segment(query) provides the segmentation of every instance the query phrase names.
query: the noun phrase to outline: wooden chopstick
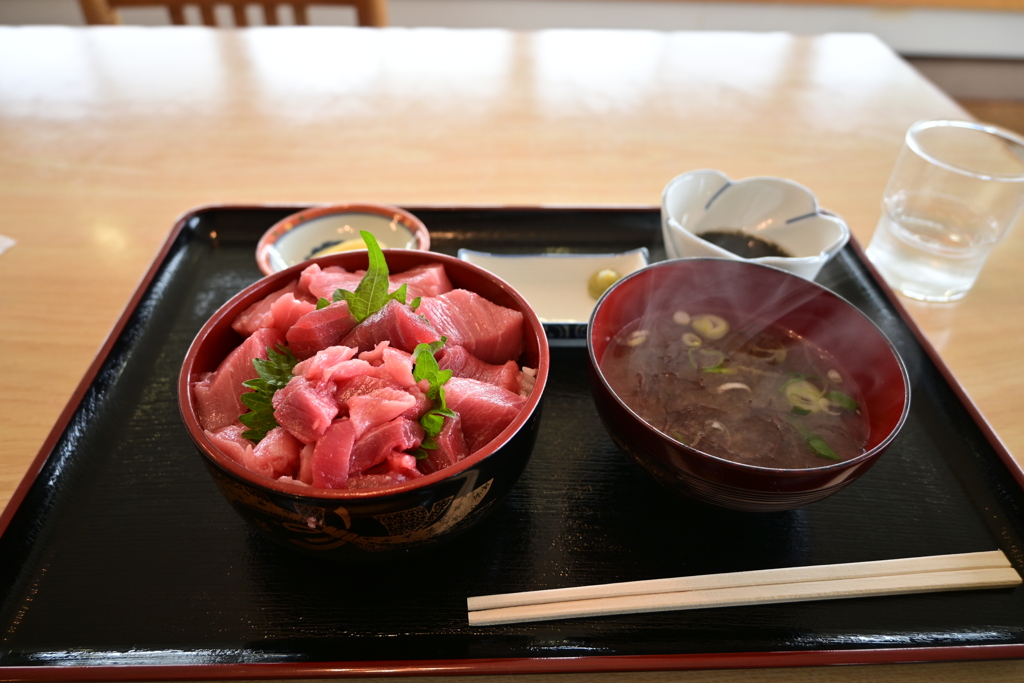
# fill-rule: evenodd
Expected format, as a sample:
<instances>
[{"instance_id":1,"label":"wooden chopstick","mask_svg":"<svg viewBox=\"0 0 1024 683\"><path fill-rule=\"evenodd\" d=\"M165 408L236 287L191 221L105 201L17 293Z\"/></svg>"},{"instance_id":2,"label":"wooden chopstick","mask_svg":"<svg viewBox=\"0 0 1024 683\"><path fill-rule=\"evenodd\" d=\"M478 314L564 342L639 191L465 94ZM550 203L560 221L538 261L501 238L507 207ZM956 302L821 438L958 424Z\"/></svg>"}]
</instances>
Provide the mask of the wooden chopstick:
<instances>
[{"instance_id":1,"label":"wooden chopstick","mask_svg":"<svg viewBox=\"0 0 1024 683\"><path fill-rule=\"evenodd\" d=\"M1001 550L988 552L741 572L611 584L500 595L472 597L467 600L470 625L487 625L605 615L874 596L895 594L1006 587L1021 584L1021 579Z\"/></svg>"}]
</instances>

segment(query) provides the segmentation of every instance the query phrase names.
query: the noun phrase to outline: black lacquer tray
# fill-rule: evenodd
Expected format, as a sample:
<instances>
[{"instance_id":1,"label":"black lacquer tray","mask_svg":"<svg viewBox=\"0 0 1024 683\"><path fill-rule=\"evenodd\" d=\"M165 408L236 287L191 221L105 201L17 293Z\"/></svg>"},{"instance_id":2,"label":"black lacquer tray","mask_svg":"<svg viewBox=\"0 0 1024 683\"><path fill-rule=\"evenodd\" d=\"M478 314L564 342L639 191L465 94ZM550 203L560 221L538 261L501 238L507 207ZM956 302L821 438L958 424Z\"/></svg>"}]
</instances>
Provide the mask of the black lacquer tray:
<instances>
[{"instance_id":1,"label":"black lacquer tray","mask_svg":"<svg viewBox=\"0 0 1024 683\"><path fill-rule=\"evenodd\" d=\"M338 565L292 553L250 530L218 493L178 416L175 383L185 351L204 321L230 296L260 276L254 260L255 242L265 229L299 207L212 207L183 218L0 522L0 678L30 679L294 677L330 675L630 670L1024 657L1024 588L699 610L490 627L467 626L466 596L685 575L1002 549L1021 570L1024 503L1020 473L867 268L857 245L848 245L817 279L863 309L895 343L910 371L913 393L912 414L895 444L861 480L827 500L796 511L767 514L731 512L693 503L662 490L613 445L598 421L587 385L585 348L555 347L537 447L522 479L502 506L476 530L436 550L371 566ZM459 247L494 252L618 252L646 245L654 261L663 258L657 209L411 208L431 228L433 249L454 255Z\"/></svg>"}]
</instances>

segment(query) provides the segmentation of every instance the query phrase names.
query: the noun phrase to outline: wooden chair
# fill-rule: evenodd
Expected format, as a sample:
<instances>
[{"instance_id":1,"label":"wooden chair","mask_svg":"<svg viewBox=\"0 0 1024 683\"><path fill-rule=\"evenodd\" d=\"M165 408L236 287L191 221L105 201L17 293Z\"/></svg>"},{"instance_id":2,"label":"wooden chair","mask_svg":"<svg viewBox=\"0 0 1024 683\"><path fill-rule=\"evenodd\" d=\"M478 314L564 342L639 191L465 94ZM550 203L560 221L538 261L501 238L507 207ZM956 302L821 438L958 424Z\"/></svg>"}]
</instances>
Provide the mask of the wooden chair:
<instances>
[{"instance_id":1,"label":"wooden chair","mask_svg":"<svg viewBox=\"0 0 1024 683\"><path fill-rule=\"evenodd\" d=\"M215 5L226 5L232 8L235 26L244 27L249 25L246 13L246 5L258 5L262 7L266 25L279 25L278 6L287 5L292 7L296 24L309 25L307 9L310 4L355 6L360 26L382 27L387 25L387 0L312 0L307 2L295 1L282 2L251 0L79 0L87 24L121 24L121 19L117 11L117 7L165 6L169 11L172 23L176 25L186 25L184 7L190 5L199 7L203 23L208 26L218 26L214 10Z\"/></svg>"}]
</instances>

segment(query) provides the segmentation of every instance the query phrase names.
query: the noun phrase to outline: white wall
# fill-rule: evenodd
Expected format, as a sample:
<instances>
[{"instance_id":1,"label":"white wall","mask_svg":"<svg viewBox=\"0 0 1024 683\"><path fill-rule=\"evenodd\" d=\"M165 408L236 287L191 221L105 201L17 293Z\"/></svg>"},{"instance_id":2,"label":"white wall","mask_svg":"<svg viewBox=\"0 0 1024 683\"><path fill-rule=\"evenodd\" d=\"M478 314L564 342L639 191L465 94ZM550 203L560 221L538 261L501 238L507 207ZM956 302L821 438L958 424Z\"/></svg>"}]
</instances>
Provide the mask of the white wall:
<instances>
[{"instance_id":1,"label":"white wall","mask_svg":"<svg viewBox=\"0 0 1024 683\"><path fill-rule=\"evenodd\" d=\"M389 0L390 22L393 26L498 27L526 30L548 28L632 28L666 30L722 30L787 31L796 33L867 32L876 34L901 54L916 56L1024 59L1024 12L878 9L867 7L832 7L824 5L792 5L744 3L680 2L662 0L621 2L612 0ZM0 0L0 24L83 24L77 0ZM312 8L311 22L326 24L354 24L354 12L346 8ZM125 23L167 24L166 13L161 9L142 8L121 10ZM256 24L260 16L253 7L252 18Z\"/></svg>"}]
</instances>

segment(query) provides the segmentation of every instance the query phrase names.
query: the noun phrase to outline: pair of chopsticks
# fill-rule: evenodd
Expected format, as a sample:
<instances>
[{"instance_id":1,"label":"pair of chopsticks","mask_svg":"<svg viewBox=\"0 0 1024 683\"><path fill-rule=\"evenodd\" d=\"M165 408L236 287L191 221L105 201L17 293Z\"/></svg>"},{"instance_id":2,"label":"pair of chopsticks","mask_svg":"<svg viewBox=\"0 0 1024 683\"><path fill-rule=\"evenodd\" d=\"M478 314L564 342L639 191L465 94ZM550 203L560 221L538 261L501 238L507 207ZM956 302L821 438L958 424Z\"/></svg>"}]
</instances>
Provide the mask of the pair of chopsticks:
<instances>
[{"instance_id":1,"label":"pair of chopsticks","mask_svg":"<svg viewBox=\"0 0 1024 683\"><path fill-rule=\"evenodd\" d=\"M1002 551L995 551L852 563L772 569L630 582L473 597L467 598L469 625L491 625L609 615L889 595L929 592L1008 587L1021 584L1021 578Z\"/></svg>"}]
</instances>

